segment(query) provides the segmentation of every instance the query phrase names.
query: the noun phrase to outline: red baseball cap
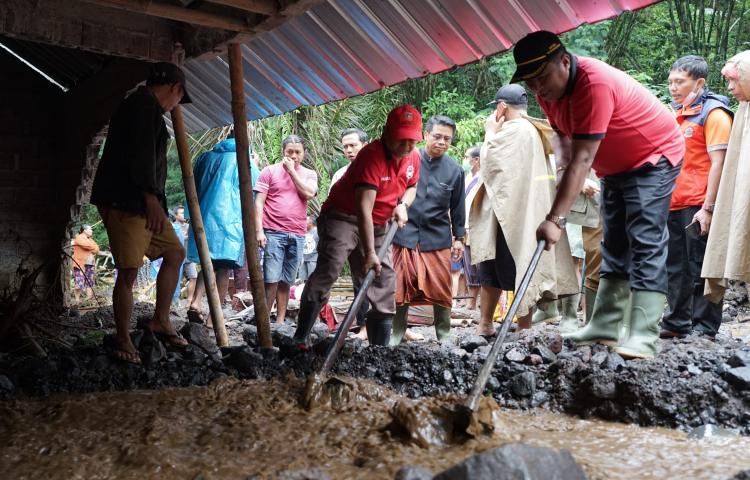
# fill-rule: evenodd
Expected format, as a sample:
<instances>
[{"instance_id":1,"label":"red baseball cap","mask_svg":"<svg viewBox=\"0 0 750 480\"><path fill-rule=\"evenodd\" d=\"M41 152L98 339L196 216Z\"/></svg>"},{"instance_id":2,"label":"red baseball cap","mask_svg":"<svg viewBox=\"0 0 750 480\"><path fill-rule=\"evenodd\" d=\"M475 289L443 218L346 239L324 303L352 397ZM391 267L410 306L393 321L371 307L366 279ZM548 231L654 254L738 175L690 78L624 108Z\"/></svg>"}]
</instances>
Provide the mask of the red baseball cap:
<instances>
[{"instance_id":1,"label":"red baseball cap","mask_svg":"<svg viewBox=\"0 0 750 480\"><path fill-rule=\"evenodd\" d=\"M418 110L410 105L401 105L393 109L388 115L384 130L392 139L399 140L407 139L417 141L422 140L422 117Z\"/></svg>"}]
</instances>

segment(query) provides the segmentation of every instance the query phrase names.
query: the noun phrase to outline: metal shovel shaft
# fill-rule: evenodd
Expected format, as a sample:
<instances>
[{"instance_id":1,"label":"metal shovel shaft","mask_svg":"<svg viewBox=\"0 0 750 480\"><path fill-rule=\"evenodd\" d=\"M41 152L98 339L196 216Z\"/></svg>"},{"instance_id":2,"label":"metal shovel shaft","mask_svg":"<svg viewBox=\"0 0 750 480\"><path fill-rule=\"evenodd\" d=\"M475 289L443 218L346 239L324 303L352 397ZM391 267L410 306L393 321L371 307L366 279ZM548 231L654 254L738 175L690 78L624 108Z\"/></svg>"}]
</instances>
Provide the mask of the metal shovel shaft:
<instances>
[{"instance_id":1,"label":"metal shovel shaft","mask_svg":"<svg viewBox=\"0 0 750 480\"><path fill-rule=\"evenodd\" d=\"M527 290L531 279L535 271L545 247L546 242L540 239L533 254L532 258L519 287L515 295L512 303L504 318L500 332L497 336L487 357L481 368L466 402L466 407L472 411L475 410L478 400L484 390L490 374L494 366L495 360L509 330L510 325Z\"/></svg>"},{"instance_id":2,"label":"metal shovel shaft","mask_svg":"<svg viewBox=\"0 0 750 480\"><path fill-rule=\"evenodd\" d=\"M368 290L375 277L375 270L371 268L367 273L360 287L358 292L349 308L343 321L340 325L329 348L322 366L318 375L326 375L330 370L346 340L346 336L366 296ZM377 253L381 263L385 257L398 229L397 223L393 221L390 226L380 247Z\"/></svg>"}]
</instances>

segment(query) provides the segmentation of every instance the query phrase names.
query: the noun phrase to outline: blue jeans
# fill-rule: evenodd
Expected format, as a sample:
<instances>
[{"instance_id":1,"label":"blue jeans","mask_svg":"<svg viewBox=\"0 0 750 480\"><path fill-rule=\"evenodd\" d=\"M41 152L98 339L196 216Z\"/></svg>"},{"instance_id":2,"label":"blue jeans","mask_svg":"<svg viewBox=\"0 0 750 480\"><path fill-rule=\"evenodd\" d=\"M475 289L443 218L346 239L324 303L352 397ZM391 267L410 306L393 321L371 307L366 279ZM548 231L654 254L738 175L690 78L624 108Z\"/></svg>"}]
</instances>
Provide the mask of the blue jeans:
<instances>
[{"instance_id":1,"label":"blue jeans","mask_svg":"<svg viewBox=\"0 0 750 480\"><path fill-rule=\"evenodd\" d=\"M265 283L275 283L282 282L290 285L294 284L297 277L298 268L303 257L303 251L305 239L304 235L298 235L291 233L278 232L269 230L264 230L267 242L264 252L263 266L264 278Z\"/></svg>"}]
</instances>

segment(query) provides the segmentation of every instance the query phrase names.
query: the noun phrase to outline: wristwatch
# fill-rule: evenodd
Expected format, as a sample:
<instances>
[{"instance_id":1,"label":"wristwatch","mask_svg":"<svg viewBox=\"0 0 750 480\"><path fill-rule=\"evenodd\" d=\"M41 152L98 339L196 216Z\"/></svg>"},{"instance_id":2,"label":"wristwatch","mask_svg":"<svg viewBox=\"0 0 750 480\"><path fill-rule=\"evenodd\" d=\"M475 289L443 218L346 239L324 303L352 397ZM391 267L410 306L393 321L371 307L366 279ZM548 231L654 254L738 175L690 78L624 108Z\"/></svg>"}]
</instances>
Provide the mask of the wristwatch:
<instances>
[{"instance_id":1,"label":"wristwatch","mask_svg":"<svg viewBox=\"0 0 750 480\"><path fill-rule=\"evenodd\" d=\"M454 237L454 241L458 241L462 243L465 243L465 237L463 236L459 236L461 237Z\"/></svg>"},{"instance_id":2,"label":"wristwatch","mask_svg":"<svg viewBox=\"0 0 750 480\"><path fill-rule=\"evenodd\" d=\"M404 205L407 209L411 206L409 204L402 200L399 200L398 204L396 205Z\"/></svg>"},{"instance_id":3,"label":"wristwatch","mask_svg":"<svg viewBox=\"0 0 750 480\"><path fill-rule=\"evenodd\" d=\"M557 227L564 230L567 223L567 219L564 217L551 214L547 214L544 220L554 223Z\"/></svg>"},{"instance_id":4,"label":"wristwatch","mask_svg":"<svg viewBox=\"0 0 750 480\"><path fill-rule=\"evenodd\" d=\"M712 213L714 212L715 204L703 204L702 207L702 209L710 213Z\"/></svg>"}]
</instances>

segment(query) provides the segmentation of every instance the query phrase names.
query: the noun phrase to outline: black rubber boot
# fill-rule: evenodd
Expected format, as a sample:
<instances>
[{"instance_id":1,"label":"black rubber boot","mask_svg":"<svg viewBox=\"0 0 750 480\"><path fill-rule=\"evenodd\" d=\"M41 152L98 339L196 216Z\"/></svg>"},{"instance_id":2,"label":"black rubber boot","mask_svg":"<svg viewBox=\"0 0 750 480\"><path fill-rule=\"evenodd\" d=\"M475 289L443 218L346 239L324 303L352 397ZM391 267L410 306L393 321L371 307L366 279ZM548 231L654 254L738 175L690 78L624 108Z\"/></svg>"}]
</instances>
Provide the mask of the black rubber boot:
<instances>
[{"instance_id":1,"label":"black rubber boot","mask_svg":"<svg viewBox=\"0 0 750 480\"><path fill-rule=\"evenodd\" d=\"M379 318L368 317L366 325L369 344L372 345L388 346L390 342L390 339L393 322L393 316L388 316L384 317L377 317Z\"/></svg>"},{"instance_id":2,"label":"black rubber boot","mask_svg":"<svg viewBox=\"0 0 750 480\"><path fill-rule=\"evenodd\" d=\"M311 331L318 318L321 309L321 305L315 301L300 301L300 309L297 320L297 327L293 339L300 348L306 349L311 346L310 337Z\"/></svg>"}]
</instances>

